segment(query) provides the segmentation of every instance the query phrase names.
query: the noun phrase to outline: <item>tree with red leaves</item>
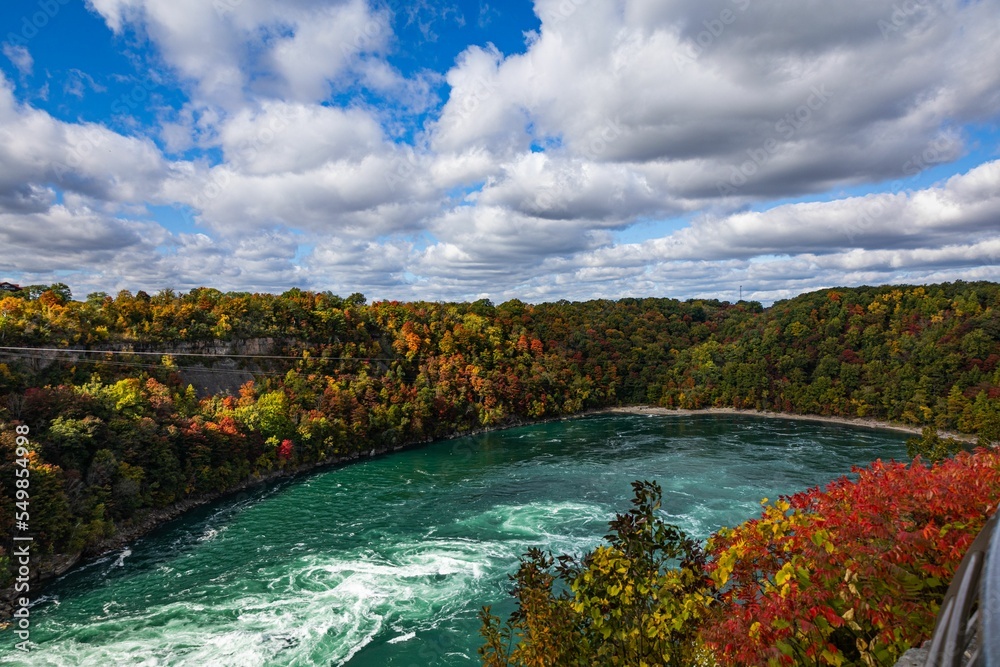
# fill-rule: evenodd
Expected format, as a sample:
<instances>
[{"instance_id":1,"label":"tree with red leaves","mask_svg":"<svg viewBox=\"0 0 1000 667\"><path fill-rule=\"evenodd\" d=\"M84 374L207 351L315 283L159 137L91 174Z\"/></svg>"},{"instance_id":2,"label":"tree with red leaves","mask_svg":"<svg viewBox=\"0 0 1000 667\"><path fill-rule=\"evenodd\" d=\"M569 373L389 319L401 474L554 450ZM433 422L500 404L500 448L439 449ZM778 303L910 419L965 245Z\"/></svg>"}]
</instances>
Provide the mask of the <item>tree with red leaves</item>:
<instances>
[{"instance_id":1,"label":"tree with red leaves","mask_svg":"<svg viewBox=\"0 0 1000 667\"><path fill-rule=\"evenodd\" d=\"M733 529L720 530L708 544L713 561L709 568L720 592L714 618L703 628L703 640L717 651L720 662L731 665L892 665L907 648L918 645L931 634L940 602L964 554L1000 501L1000 451L982 449L973 454L963 453L933 465L876 462L866 469L855 469L857 481L841 478L823 490L814 489L765 505L762 515Z\"/></svg>"}]
</instances>

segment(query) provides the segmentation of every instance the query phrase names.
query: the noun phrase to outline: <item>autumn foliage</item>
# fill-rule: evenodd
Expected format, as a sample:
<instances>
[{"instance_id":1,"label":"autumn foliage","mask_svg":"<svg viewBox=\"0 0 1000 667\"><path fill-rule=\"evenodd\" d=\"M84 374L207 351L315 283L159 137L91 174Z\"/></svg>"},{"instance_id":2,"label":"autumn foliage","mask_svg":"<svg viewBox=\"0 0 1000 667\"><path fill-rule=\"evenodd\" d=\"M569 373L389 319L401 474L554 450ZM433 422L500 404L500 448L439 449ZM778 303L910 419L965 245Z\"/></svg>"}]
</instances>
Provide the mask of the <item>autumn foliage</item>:
<instances>
[{"instance_id":1,"label":"autumn foliage","mask_svg":"<svg viewBox=\"0 0 1000 667\"><path fill-rule=\"evenodd\" d=\"M278 458L282 461L287 461L291 459L294 445L293 441L289 439L284 439L281 443L278 449Z\"/></svg>"},{"instance_id":2,"label":"autumn foliage","mask_svg":"<svg viewBox=\"0 0 1000 667\"><path fill-rule=\"evenodd\" d=\"M633 508L612 520L605 544L579 559L562 555L558 561L536 549L527 554L514 578L519 607L505 624L486 607L481 615L485 644L480 651L485 667L517 666L546 667L550 665L589 667L596 665L619 667L690 666L698 656L696 634L700 623L710 610L711 579L705 575L705 554L698 543L657 517L663 491L655 482L635 482Z\"/></svg>"},{"instance_id":3,"label":"autumn foliage","mask_svg":"<svg viewBox=\"0 0 1000 667\"><path fill-rule=\"evenodd\" d=\"M838 665L893 666L904 651L928 638L947 587L967 549L1000 501L1000 451L979 449L932 465L877 462L856 471L857 480L841 478L822 490L817 488L764 504L761 515L734 528L720 530L710 538L704 551L676 528L663 525L653 513L660 498L657 485L636 483L636 508L613 521L607 543L578 560L564 556L556 559L537 550L528 554L514 578L518 609L505 624L485 610L483 615L484 661L487 666L572 665Z\"/></svg>"},{"instance_id":4,"label":"autumn foliage","mask_svg":"<svg viewBox=\"0 0 1000 667\"><path fill-rule=\"evenodd\" d=\"M731 530L722 530L708 543L713 559L710 569L719 593L719 608L701 636L717 650L722 665L843 664L892 665L905 650L930 636L939 604L967 548L1000 502L1000 451L983 449L974 454L963 453L933 465L878 462L857 471L858 480L840 479L822 491L815 489L767 504L761 516Z\"/></svg>"},{"instance_id":5,"label":"autumn foliage","mask_svg":"<svg viewBox=\"0 0 1000 667\"><path fill-rule=\"evenodd\" d=\"M927 428L912 450L929 459L950 455L957 447L936 430L949 430L977 436L981 444L1000 443L1000 284L956 282L942 285L867 287L816 291L765 308L759 303L698 299L636 298L531 304L514 299L501 303L366 302L364 297L292 289L282 294L225 293L206 287L187 291L96 293L75 301L67 285L36 285L0 299L0 346L30 349L0 350L0 530L14 522L13 429L17 423L31 425L33 498L47 509L31 516L38 554L93 553L123 529L143 524L149 513L281 474L470 431L569 415L616 405L652 404L670 408L728 407L881 419ZM0 585L10 582L10 565L0 545ZM29 348L88 349L87 353L36 352ZM847 631L836 628L829 642L839 648ZM199 375L220 380L211 390L195 379Z\"/></svg>"}]
</instances>

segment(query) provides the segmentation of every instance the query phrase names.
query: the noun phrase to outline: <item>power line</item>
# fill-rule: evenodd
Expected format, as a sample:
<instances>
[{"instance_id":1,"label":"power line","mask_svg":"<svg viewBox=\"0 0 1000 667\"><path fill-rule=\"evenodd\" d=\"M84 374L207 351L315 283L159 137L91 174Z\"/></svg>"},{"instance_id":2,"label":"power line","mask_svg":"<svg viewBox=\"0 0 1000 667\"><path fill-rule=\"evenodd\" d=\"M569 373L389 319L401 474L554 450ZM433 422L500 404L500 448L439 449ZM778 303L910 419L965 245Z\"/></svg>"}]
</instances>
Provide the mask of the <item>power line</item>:
<instances>
[{"instance_id":1,"label":"power line","mask_svg":"<svg viewBox=\"0 0 1000 667\"><path fill-rule=\"evenodd\" d=\"M4 356L16 359L78 364L88 364L123 367L145 370L170 370L167 366L153 364L147 364L137 361L113 361L101 359L95 359L59 360L44 356L12 352ZM238 373L245 373L252 376L285 377L287 373L283 372L243 369L223 369L208 367L177 366L176 370L180 372L201 373L224 375ZM415 381L421 371L409 370L402 373L408 381ZM356 374L339 371L336 376L327 376L340 378L345 377L356 377ZM297 357L287 357L301 361L311 361L311 359L304 359ZM41 348L22 348L30 350L37 350ZM12 349L0 347L0 349Z\"/></svg>"},{"instance_id":2,"label":"power line","mask_svg":"<svg viewBox=\"0 0 1000 667\"><path fill-rule=\"evenodd\" d=\"M0 346L0 351L25 352L51 352L73 354L110 354L148 356L203 357L216 358L271 359L306 361L318 361L322 360L339 361L396 361L400 359L383 357L343 357L321 356L270 355L222 354L188 352L164 351L91 350L87 349L55 348L21 347Z\"/></svg>"},{"instance_id":3,"label":"power line","mask_svg":"<svg viewBox=\"0 0 1000 667\"><path fill-rule=\"evenodd\" d=\"M147 364L136 361L112 361L97 359L80 359L71 362L67 360L57 360L42 356L11 353L10 356L16 359L54 362L78 364L89 364L131 368L147 370L170 370L166 367L161 365ZM193 367L177 367L178 372L189 371L201 373L220 374L230 374L242 372L255 376L262 375L277 377L283 377L287 374L283 372L253 371L242 369L219 369L204 367L199 368Z\"/></svg>"}]
</instances>

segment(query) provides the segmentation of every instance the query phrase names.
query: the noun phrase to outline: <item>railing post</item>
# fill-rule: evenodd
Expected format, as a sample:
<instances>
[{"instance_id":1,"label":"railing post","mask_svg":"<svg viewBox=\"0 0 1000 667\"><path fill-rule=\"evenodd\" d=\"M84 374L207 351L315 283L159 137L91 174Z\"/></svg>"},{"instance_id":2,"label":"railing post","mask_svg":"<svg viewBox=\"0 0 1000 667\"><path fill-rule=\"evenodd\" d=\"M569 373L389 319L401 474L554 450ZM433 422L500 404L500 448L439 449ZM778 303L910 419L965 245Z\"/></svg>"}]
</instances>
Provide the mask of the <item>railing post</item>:
<instances>
[{"instance_id":1,"label":"railing post","mask_svg":"<svg viewBox=\"0 0 1000 667\"><path fill-rule=\"evenodd\" d=\"M925 661L925 667L977 667L981 666L1000 667L1000 577L1000 532L996 531L999 513L994 513L968 550L953 578L941 606Z\"/></svg>"}]
</instances>

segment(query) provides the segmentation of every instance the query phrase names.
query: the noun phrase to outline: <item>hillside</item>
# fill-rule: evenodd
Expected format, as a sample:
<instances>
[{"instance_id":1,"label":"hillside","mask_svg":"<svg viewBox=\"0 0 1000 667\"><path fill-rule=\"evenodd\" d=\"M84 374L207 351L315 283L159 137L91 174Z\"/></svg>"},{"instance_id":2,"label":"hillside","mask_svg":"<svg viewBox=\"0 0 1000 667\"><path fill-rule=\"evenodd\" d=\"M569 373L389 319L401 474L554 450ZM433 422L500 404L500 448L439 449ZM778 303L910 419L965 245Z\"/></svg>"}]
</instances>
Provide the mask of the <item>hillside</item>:
<instances>
[{"instance_id":1,"label":"hillside","mask_svg":"<svg viewBox=\"0 0 1000 667\"><path fill-rule=\"evenodd\" d=\"M705 300L629 299L531 305L516 300L497 305L484 300L469 304L366 302L364 298L292 290L279 296L198 289L185 293L94 295L76 302L64 285L34 287L0 300L0 528L12 534L15 515L16 424L30 428L31 527L37 550L63 563L99 550L115 536L146 524L160 512L274 475L469 431L629 403L689 408L730 406L822 415L859 416L975 434L984 442L1000 441L1000 284L957 283L918 287L904 286L823 290L763 308L759 303ZM0 550L0 586L10 585L11 560Z\"/></svg>"}]
</instances>

